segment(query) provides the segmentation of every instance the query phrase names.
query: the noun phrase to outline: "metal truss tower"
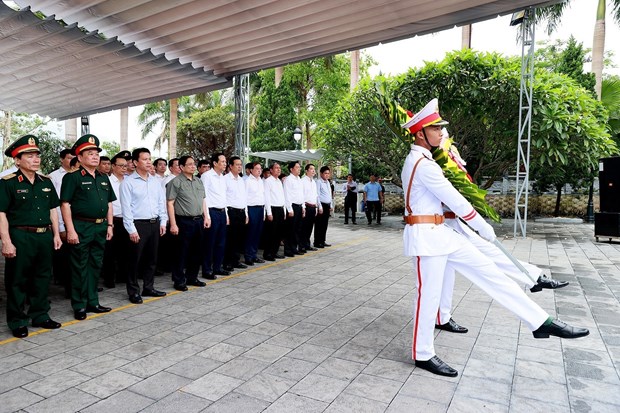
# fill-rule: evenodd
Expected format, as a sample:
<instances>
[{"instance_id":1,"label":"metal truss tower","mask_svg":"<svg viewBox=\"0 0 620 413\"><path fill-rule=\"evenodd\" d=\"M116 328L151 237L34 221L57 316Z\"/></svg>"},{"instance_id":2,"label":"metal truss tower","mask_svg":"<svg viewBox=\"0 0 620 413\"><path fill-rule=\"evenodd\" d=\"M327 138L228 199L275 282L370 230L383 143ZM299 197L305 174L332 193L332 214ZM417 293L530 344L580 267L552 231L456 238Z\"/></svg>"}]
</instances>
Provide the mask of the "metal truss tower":
<instances>
[{"instance_id":1,"label":"metal truss tower","mask_svg":"<svg viewBox=\"0 0 620 413\"><path fill-rule=\"evenodd\" d=\"M249 118L250 96L249 74L236 75L233 81L235 106L235 154L241 158L245 164L249 159Z\"/></svg>"},{"instance_id":2,"label":"metal truss tower","mask_svg":"<svg viewBox=\"0 0 620 413\"><path fill-rule=\"evenodd\" d=\"M522 54L520 91L519 118L518 143L517 153L516 174L515 212L514 234L516 238L518 231L525 239L526 233L528 206L530 154L532 112L534 72L534 59L535 37L534 8L528 8L525 12L521 26Z\"/></svg>"}]
</instances>

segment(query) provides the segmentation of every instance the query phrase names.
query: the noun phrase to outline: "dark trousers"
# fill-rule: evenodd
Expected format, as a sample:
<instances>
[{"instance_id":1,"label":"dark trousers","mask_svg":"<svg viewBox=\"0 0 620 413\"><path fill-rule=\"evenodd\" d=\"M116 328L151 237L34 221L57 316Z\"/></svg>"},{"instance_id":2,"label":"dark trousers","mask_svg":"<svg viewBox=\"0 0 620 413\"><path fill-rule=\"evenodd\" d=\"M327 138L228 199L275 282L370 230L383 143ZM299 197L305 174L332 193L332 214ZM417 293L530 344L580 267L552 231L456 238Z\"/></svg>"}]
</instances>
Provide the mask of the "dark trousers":
<instances>
[{"instance_id":1,"label":"dark trousers","mask_svg":"<svg viewBox=\"0 0 620 413\"><path fill-rule=\"evenodd\" d=\"M382 210L380 201L367 201L366 204L366 216L369 223L371 223L373 218L375 219L377 223L381 223L381 210Z\"/></svg>"},{"instance_id":2,"label":"dark trousers","mask_svg":"<svg viewBox=\"0 0 620 413\"><path fill-rule=\"evenodd\" d=\"M293 212L294 213L293 217L288 216L286 222L286 236L284 245L284 249L285 253L295 253L301 245L302 214L302 208L301 204L292 204Z\"/></svg>"},{"instance_id":3,"label":"dark trousers","mask_svg":"<svg viewBox=\"0 0 620 413\"><path fill-rule=\"evenodd\" d=\"M130 245L129 235L123 225L122 218L114 217L114 221L113 235L112 239L106 242L104 254L103 269L103 279L106 284L113 284L116 282L127 282L128 272L128 263L129 259L128 252L131 246Z\"/></svg>"},{"instance_id":4,"label":"dark trousers","mask_svg":"<svg viewBox=\"0 0 620 413\"><path fill-rule=\"evenodd\" d=\"M285 222L284 207L277 207L271 206L272 216L272 221L266 220L264 228L265 240L264 257L273 257L278 254L280 243L284 236Z\"/></svg>"},{"instance_id":5,"label":"dark trousers","mask_svg":"<svg viewBox=\"0 0 620 413\"><path fill-rule=\"evenodd\" d=\"M98 281L100 277L106 240L107 226L105 222L98 224L74 219L73 223L80 242L70 246L71 286L71 295L72 309L77 310L99 305L98 290Z\"/></svg>"},{"instance_id":6,"label":"dark trousers","mask_svg":"<svg viewBox=\"0 0 620 413\"><path fill-rule=\"evenodd\" d=\"M203 216L190 217L180 216L176 215L176 222L179 232L175 244L177 248L175 252L172 268L172 280L175 285L184 285L188 282L196 281L198 273L199 266L202 261L201 246L202 231L204 224L204 220Z\"/></svg>"},{"instance_id":7,"label":"dark trousers","mask_svg":"<svg viewBox=\"0 0 620 413\"><path fill-rule=\"evenodd\" d=\"M317 213L317 207L308 205L306 205L305 215L302 221L302 229L301 248L305 249L309 249L311 245L310 242L310 238L313 231Z\"/></svg>"},{"instance_id":8,"label":"dark trousers","mask_svg":"<svg viewBox=\"0 0 620 413\"><path fill-rule=\"evenodd\" d=\"M9 329L13 330L19 327L27 326L30 318L34 322L43 322L50 318L48 314L50 307L48 296L49 286L52 274L53 235L50 229L45 233L31 233L16 228L9 230L11 240L17 251L15 258L7 258L5 262L5 286L7 293L7 321ZM26 302L27 298L30 304L26 314Z\"/></svg>"},{"instance_id":9,"label":"dark trousers","mask_svg":"<svg viewBox=\"0 0 620 413\"><path fill-rule=\"evenodd\" d=\"M352 221L354 224L356 222L357 202L357 195L353 195L351 196L347 195L345 198L344 204L345 220L345 224L348 223L349 219L349 211L351 211L351 215Z\"/></svg>"},{"instance_id":10,"label":"dark trousers","mask_svg":"<svg viewBox=\"0 0 620 413\"><path fill-rule=\"evenodd\" d=\"M248 211L249 219L248 228L245 246L245 260L250 261L257 258L258 246L263 228L264 222L264 207L262 206L248 206Z\"/></svg>"},{"instance_id":11,"label":"dark trousers","mask_svg":"<svg viewBox=\"0 0 620 413\"><path fill-rule=\"evenodd\" d=\"M205 230L204 238L205 242L204 250L203 269L202 267L203 276L209 273L221 271L225 249L227 231L226 224L226 214L223 209L209 208L209 212L211 220L211 227Z\"/></svg>"},{"instance_id":12,"label":"dark trousers","mask_svg":"<svg viewBox=\"0 0 620 413\"><path fill-rule=\"evenodd\" d=\"M247 227L245 222L246 220L245 210L236 208L228 207L229 225L227 229L226 240L225 254L223 262L225 267L236 266L240 261L240 257L244 250L246 238Z\"/></svg>"},{"instance_id":13,"label":"dark trousers","mask_svg":"<svg viewBox=\"0 0 620 413\"><path fill-rule=\"evenodd\" d=\"M157 262L157 254L160 236L160 223L158 219L151 223L143 221L135 220L134 223L140 239L138 243L134 243L130 241L129 254L129 265L128 272L127 291L129 295L138 294L140 293L138 278L142 278L143 282L143 290L154 290L154 279Z\"/></svg>"},{"instance_id":14,"label":"dark trousers","mask_svg":"<svg viewBox=\"0 0 620 413\"><path fill-rule=\"evenodd\" d=\"M330 216L330 212L331 204L325 203L321 203L322 208L323 212L316 217L314 232L314 245L319 246L325 243L326 239L326 234L329 220Z\"/></svg>"},{"instance_id":15,"label":"dark trousers","mask_svg":"<svg viewBox=\"0 0 620 413\"><path fill-rule=\"evenodd\" d=\"M66 241L66 235L63 240L63 243L60 249L53 251L53 272L55 283L64 287L66 299L71 295L71 273L69 256L70 258L70 250L69 245Z\"/></svg>"}]
</instances>

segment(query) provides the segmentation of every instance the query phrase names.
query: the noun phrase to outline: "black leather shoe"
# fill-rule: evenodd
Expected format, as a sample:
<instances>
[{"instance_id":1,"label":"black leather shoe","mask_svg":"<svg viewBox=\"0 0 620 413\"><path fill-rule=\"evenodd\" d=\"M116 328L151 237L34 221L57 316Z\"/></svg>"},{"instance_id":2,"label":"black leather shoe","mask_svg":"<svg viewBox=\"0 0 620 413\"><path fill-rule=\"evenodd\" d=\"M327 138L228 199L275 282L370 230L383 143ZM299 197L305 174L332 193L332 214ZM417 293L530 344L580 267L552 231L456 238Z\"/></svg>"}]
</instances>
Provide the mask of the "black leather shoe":
<instances>
[{"instance_id":1,"label":"black leather shoe","mask_svg":"<svg viewBox=\"0 0 620 413\"><path fill-rule=\"evenodd\" d=\"M86 312L99 313L104 313L112 311L110 307L106 307L99 305L95 306L87 306L86 311Z\"/></svg>"},{"instance_id":2,"label":"black leather shoe","mask_svg":"<svg viewBox=\"0 0 620 413\"><path fill-rule=\"evenodd\" d=\"M29 332L28 333L28 328L25 326L21 326L17 328L12 330L12 333L14 337L19 338L24 338L28 336Z\"/></svg>"},{"instance_id":3,"label":"black leather shoe","mask_svg":"<svg viewBox=\"0 0 620 413\"><path fill-rule=\"evenodd\" d=\"M294 257L296 254L293 252L289 252L284 254L286 255L284 256L289 257Z\"/></svg>"},{"instance_id":4,"label":"black leather shoe","mask_svg":"<svg viewBox=\"0 0 620 413\"><path fill-rule=\"evenodd\" d=\"M434 374L451 377L456 377L458 374L458 372L440 359L436 356L434 356L430 359L425 361L420 361L416 360L415 363L416 367L426 370Z\"/></svg>"},{"instance_id":5,"label":"black leather shoe","mask_svg":"<svg viewBox=\"0 0 620 413\"><path fill-rule=\"evenodd\" d=\"M435 325L435 328L438 329L455 333L467 333L468 329L459 325L451 318L447 323L440 325Z\"/></svg>"},{"instance_id":6,"label":"black leather shoe","mask_svg":"<svg viewBox=\"0 0 620 413\"><path fill-rule=\"evenodd\" d=\"M254 258L253 261L254 263L261 264L266 262L262 259L258 258Z\"/></svg>"},{"instance_id":7,"label":"black leather shoe","mask_svg":"<svg viewBox=\"0 0 620 413\"><path fill-rule=\"evenodd\" d=\"M85 308L82 309L74 310L74 318L77 320L82 320L86 319L87 315L86 310Z\"/></svg>"},{"instance_id":8,"label":"black leather shoe","mask_svg":"<svg viewBox=\"0 0 620 413\"><path fill-rule=\"evenodd\" d=\"M314 247L317 248L324 248L323 244L314 244Z\"/></svg>"},{"instance_id":9,"label":"black leather shoe","mask_svg":"<svg viewBox=\"0 0 620 413\"><path fill-rule=\"evenodd\" d=\"M530 290L532 293L541 291L543 289L556 289L561 288L566 286L570 283L566 281L561 281L548 278L543 275L538 278L537 282Z\"/></svg>"},{"instance_id":10,"label":"black leather shoe","mask_svg":"<svg viewBox=\"0 0 620 413\"><path fill-rule=\"evenodd\" d=\"M305 251L303 249L299 249L294 252L297 255L304 255L305 253Z\"/></svg>"},{"instance_id":11,"label":"black leather shoe","mask_svg":"<svg viewBox=\"0 0 620 413\"><path fill-rule=\"evenodd\" d=\"M166 292L160 291L154 289L152 290L143 290L142 292L142 296L153 297L162 297L166 296Z\"/></svg>"},{"instance_id":12,"label":"black leather shoe","mask_svg":"<svg viewBox=\"0 0 620 413\"><path fill-rule=\"evenodd\" d=\"M61 323L59 323L51 319L48 319L42 322L34 322L32 323L33 327L38 327L46 329L57 329L61 327Z\"/></svg>"},{"instance_id":13,"label":"black leather shoe","mask_svg":"<svg viewBox=\"0 0 620 413\"><path fill-rule=\"evenodd\" d=\"M102 292L103 290L103 288L102 287L98 287L97 290L97 292Z\"/></svg>"},{"instance_id":14,"label":"black leather shoe","mask_svg":"<svg viewBox=\"0 0 620 413\"><path fill-rule=\"evenodd\" d=\"M584 328L573 327L565 323L558 319L554 319L551 324L547 325L542 325L536 330L532 332L535 339L536 338L547 338L551 335L563 338L576 338L585 336L589 335L589 330Z\"/></svg>"},{"instance_id":15,"label":"black leather shoe","mask_svg":"<svg viewBox=\"0 0 620 413\"><path fill-rule=\"evenodd\" d=\"M206 279L213 280L217 279L217 277L211 272L206 272L201 276Z\"/></svg>"},{"instance_id":16,"label":"black leather shoe","mask_svg":"<svg viewBox=\"0 0 620 413\"><path fill-rule=\"evenodd\" d=\"M142 304L143 302L142 297L138 294L133 294L129 296L129 301L134 304Z\"/></svg>"},{"instance_id":17,"label":"black leather shoe","mask_svg":"<svg viewBox=\"0 0 620 413\"><path fill-rule=\"evenodd\" d=\"M200 287L203 287L207 284L197 279L196 280L188 281L187 284L188 285Z\"/></svg>"},{"instance_id":18,"label":"black leather shoe","mask_svg":"<svg viewBox=\"0 0 620 413\"><path fill-rule=\"evenodd\" d=\"M271 256L267 256L263 255L263 259L266 261L275 261L275 257Z\"/></svg>"},{"instance_id":19,"label":"black leather shoe","mask_svg":"<svg viewBox=\"0 0 620 413\"><path fill-rule=\"evenodd\" d=\"M318 251L318 249L313 247L309 247L305 250L308 251Z\"/></svg>"},{"instance_id":20,"label":"black leather shoe","mask_svg":"<svg viewBox=\"0 0 620 413\"><path fill-rule=\"evenodd\" d=\"M240 263L235 264L234 267L235 268L239 269L243 269L248 268L248 266L244 264L239 262Z\"/></svg>"},{"instance_id":21,"label":"black leather shoe","mask_svg":"<svg viewBox=\"0 0 620 413\"><path fill-rule=\"evenodd\" d=\"M253 266L254 264L255 263L251 260L245 260L244 263L245 261L245 265L249 266Z\"/></svg>"},{"instance_id":22,"label":"black leather shoe","mask_svg":"<svg viewBox=\"0 0 620 413\"><path fill-rule=\"evenodd\" d=\"M332 245L333 244L323 243L322 246L325 247L331 247Z\"/></svg>"},{"instance_id":23,"label":"black leather shoe","mask_svg":"<svg viewBox=\"0 0 620 413\"><path fill-rule=\"evenodd\" d=\"M188 289L187 285L183 284L174 284L174 286L173 286L175 290L183 292L188 290Z\"/></svg>"},{"instance_id":24,"label":"black leather shoe","mask_svg":"<svg viewBox=\"0 0 620 413\"><path fill-rule=\"evenodd\" d=\"M218 270L220 271L215 271L214 274L216 275L227 276L231 274L231 272L224 270Z\"/></svg>"},{"instance_id":25,"label":"black leather shoe","mask_svg":"<svg viewBox=\"0 0 620 413\"><path fill-rule=\"evenodd\" d=\"M223 268L225 270L231 272L234 270L234 266L230 265L224 265Z\"/></svg>"},{"instance_id":26,"label":"black leather shoe","mask_svg":"<svg viewBox=\"0 0 620 413\"><path fill-rule=\"evenodd\" d=\"M283 255L277 254L273 257L276 259L282 259L287 258ZM293 254L292 256L294 256Z\"/></svg>"}]
</instances>

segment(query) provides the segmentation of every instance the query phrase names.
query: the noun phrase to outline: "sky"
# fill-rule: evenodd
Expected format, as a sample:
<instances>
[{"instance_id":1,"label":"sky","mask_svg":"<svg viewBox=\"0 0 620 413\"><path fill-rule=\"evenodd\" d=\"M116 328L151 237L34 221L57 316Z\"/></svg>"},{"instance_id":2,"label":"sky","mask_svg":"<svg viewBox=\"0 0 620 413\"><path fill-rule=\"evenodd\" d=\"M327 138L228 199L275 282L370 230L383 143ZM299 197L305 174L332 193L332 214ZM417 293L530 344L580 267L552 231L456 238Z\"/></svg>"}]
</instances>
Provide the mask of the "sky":
<instances>
[{"instance_id":1,"label":"sky","mask_svg":"<svg viewBox=\"0 0 620 413\"><path fill-rule=\"evenodd\" d=\"M371 77L380 73L393 75L405 72L411 67L419 67L426 61L441 61L447 52L459 49L461 45L461 28L454 28L437 33L380 45L366 49L362 52L371 55L377 63L370 70ZM536 27L535 42L545 41L566 40L572 35L587 48L592 48L594 25L596 14L596 0L572 0L570 7L565 13L561 24L553 35L547 36L544 24ZM521 45L516 41L517 28L509 26L510 16L505 16L472 25L472 49L489 52L496 51L508 56L521 55ZM120 129L120 110L90 116L90 131L104 141L119 141ZM141 129L137 122L137 118L142 109L138 106L129 108L129 147L146 146L152 150L152 155L156 157L167 157L166 147L159 151L153 151L154 134L141 141ZM612 52L614 64L620 66L620 27L612 20L608 5L606 30L605 49ZM606 69L604 73L620 75L620 67ZM64 135L64 124L60 122L57 127L60 136ZM590 71L590 63L583 66L586 71Z\"/></svg>"}]
</instances>

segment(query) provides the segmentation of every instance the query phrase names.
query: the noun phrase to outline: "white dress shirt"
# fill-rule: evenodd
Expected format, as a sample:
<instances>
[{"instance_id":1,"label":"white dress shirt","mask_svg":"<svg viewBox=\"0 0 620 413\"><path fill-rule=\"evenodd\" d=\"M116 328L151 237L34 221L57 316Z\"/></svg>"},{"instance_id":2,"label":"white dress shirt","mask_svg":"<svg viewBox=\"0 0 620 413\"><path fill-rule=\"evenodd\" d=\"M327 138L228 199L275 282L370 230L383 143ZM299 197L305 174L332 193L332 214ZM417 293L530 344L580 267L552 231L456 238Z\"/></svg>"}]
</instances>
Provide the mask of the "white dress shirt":
<instances>
[{"instance_id":1,"label":"white dress shirt","mask_svg":"<svg viewBox=\"0 0 620 413\"><path fill-rule=\"evenodd\" d=\"M264 206L265 202L264 192L264 184L262 178L259 177L257 178L252 175L251 174L245 182L248 206Z\"/></svg>"},{"instance_id":2,"label":"white dress shirt","mask_svg":"<svg viewBox=\"0 0 620 413\"><path fill-rule=\"evenodd\" d=\"M62 179L67 172L62 166L48 175L53 184L58 196L60 197L60 192L62 183ZM63 232L66 231L64 221L59 207L56 208L58 216L59 232Z\"/></svg>"},{"instance_id":3,"label":"white dress shirt","mask_svg":"<svg viewBox=\"0 0 620 413\"><path fill-rule=\"evenodd\" d=\"M282 181L271 176L264 180L265 196L265 209L268 216L272 215L272 207L283 207L285 204L284 190L283 189ZM286 213L286 209L284 212Z\"/></svg>"},{"instance_id":4,"label":"white dress shirt","mask_svg":"<svg viewBox=\"0 0 620 413\"><path fill-rule=\"evenodd\" d=\"M226 192L227 191L226 184L225 175L219 174L213 168L201 176L201 180L205 188L205 199L207 208L215 208L224 209L228 218L226 207L227 205Z\"/></svg>"},{"instance_id":5,"label":"white dress shirt","mask_svg":"<svg viewBox=\"0 0 620 413\"><path fill-rule=\"evenodd\" d=\"M122 217L122 208L120 198L120 185L122 181L117 178L113 173L109 177L110 182L117 199L112 202L113 214L114 217Z\"/></svg>"},{"instance_id":6,"label":"white dress shirt","mask_svg":"<svg viewBox=\"0 0 620 413\"><path fill-rule=\"evenodd\" d=\"M322 207L319 202L318 197L317 185L315 181L307 175L306 175L301 179L303 190L304 203L310 204L316 206L320 210L322 210Z\"/></svg>"},{"instance_id":7,"label":"white dress shirt","mask_svg":"<svg viewBox=\"0 0 620 413\"><path fill-rule=\"evenodd\" d=\"M244 209L247 216L247 200L245 182L243 178L239 175L235 177L231 172L225 175L226 189L226 198L228 207L232 207L238 209Z\"/></svg>"},{"instance_id":8,"label":"white dress shirt","mask_svg":"<svg viewBox=\"0 0 620 413\"><path fill-rule=\"evenodd\" d=\"M285 202L286 209L290 212L293 211L292 204L300 204L303 210L305 210L304 196L302 183L301 179L297 176L291 174L285 178L283 186L284 190Z\"/></svg>"}]
</instances>

